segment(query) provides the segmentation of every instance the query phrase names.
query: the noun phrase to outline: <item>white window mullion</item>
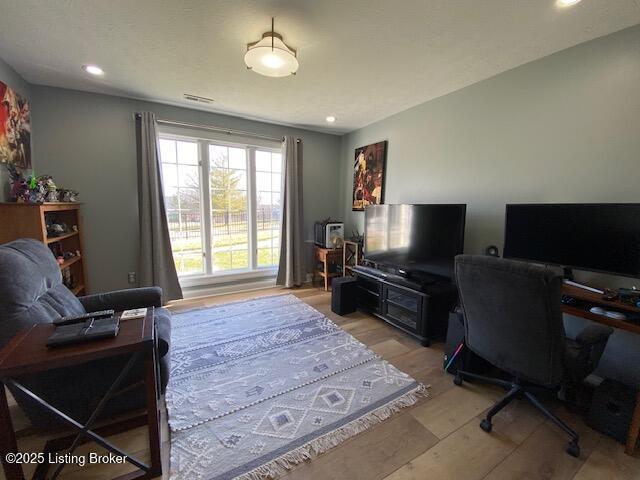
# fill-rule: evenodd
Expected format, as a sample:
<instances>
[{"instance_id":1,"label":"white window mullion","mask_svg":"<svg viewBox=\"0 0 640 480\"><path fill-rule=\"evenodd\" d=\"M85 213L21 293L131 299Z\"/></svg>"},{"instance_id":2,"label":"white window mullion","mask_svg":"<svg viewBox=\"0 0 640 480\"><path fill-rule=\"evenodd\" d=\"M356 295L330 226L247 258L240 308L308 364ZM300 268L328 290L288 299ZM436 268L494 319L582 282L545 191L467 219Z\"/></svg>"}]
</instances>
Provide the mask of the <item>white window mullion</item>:
<instances>
[{"instance_id":1,"label":"white window mullion","mask_svg":"<svg viewBox=\"0 0 640 480\"><path fill-rule=\"evenodd\" d=\"M202 221L201 223L203 231L203 252L205 267L205 273L209 276L212 272L212 251L211 228L211 209L210 186L210 167L208 142L204 141L199 141L199 162L201 169L201 183Z\"/></svg>"},{"instance_id":2,"label":"white window mullion","mask_svg":"<svg viewBox=\"0 0 640 480\"><path fill-rule=\"evenodd\" d=\"M247 147L247 184L248 206L249 240L249 268L254 271L257 267L257 245L258 247L256 212L257 207L256 192L255 152L256 151L255 147Z\"/></svg>"}]
</instances>

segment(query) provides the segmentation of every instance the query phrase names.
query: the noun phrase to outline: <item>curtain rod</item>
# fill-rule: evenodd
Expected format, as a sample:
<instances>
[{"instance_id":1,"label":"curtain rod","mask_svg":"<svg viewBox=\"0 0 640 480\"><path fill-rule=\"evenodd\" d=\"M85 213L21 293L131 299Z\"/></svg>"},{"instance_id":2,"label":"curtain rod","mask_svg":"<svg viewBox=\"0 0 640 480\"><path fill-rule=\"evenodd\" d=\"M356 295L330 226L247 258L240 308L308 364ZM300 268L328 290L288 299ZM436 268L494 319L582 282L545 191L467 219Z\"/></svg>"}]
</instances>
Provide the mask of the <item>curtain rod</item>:
<instances>
[{"instance_id":1,"label":"curtain rod","mask_svg":"<svg viewBox=\"0 0 640 480\"><path fill-rule=\"evenodd\" d=\"M161 124L192 128L204 130L213 131L224 133L231 135L235 134L236 135L257 138L280 142L283 142L284 137L277 137L239 130L218 127L210 125L199 124L160 119L156 119L157 123ZM139 118L142 114L136 112L133 117ZM296 143L300 143L300 139L296 139Z\"/></svg>"}]
</instances>

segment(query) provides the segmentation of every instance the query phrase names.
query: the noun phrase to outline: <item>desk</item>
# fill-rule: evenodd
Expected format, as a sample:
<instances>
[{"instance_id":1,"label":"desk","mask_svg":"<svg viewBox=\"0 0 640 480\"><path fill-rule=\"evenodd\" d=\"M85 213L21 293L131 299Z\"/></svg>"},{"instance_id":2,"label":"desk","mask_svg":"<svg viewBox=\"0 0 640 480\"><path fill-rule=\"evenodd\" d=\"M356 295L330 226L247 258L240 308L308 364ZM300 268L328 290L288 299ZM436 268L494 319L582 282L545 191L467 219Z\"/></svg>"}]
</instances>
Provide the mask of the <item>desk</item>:
<instances>
[{"instance_id":1,"label":"desk","mask_svg":"<svg viewBox=\"0 0 640 480\"><path fill-rule=\"evenodd\" d=\"M616 310L631 313L640 313L640 309L628 304L623 303L619 301L612 301L604 300L601 294L589 291L570 285L563 285L563 294L576 299L576 305L563 305L562 308L563 313L587 319L602 324L634 333L640 334L640 323L614 319L601 315L595 314L589 311L589 308L593 306L600 306L606 309ZM625 453L632 455L634 452L640 436L640 393L639 391L636 401L633 417L630 425L625 449Z\"/></svg>"},{"instance_id":2,"label":"desk","mask_svg":"<svg viewBox=\"0 0 640 480\"><path fill-rule=\"evenodd\" d=\"M46 348L46 341L55 328L53 324L38 324L18 333L0 352L0 455L7 480L24 480L24 475L20 463L6 463L6 454L19 452L6 398L5 385L9 384L23 392L45 409L79 432L78 433L46 442L44 454L47 459L49 453L67 449L71 452L82 443L92 440L114 454L125 457L126 461L138 467L139 471L119 477L128 479L141 478L151 478L161 475L160 436L160 419L158 408L157 356L154 314L153 308L148 308L146 317L121 322L119 334L113 338L54 348ZM84 425L54 407L19 383L16 377L85 363L94 360L127 354L132 357L102 399L89 419ZM147 411L145 415L92 430L92 426L102 410L130 369L139 359L144 361L144 381L146 393ZM109 442L104 437L146 424L148 428L151 465L147 465ZM33 478L47 478L49 464L45 462L38 465ZM53 474L54 479L57 475L58 471Z\"/></svg>"}]
</instances>

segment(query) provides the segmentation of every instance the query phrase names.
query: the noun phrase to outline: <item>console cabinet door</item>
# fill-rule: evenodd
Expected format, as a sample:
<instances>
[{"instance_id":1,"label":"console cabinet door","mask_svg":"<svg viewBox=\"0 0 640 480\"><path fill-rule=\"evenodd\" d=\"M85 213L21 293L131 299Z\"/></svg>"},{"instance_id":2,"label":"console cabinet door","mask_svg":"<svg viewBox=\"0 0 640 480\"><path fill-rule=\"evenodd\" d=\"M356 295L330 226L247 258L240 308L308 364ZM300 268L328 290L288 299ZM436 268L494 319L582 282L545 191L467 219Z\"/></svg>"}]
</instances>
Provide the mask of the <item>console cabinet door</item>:
<instances>
[{"instance_id":1,"label":"console cabinet door","mask_svg":"<svg viewBox=\"0 0 640 480\"><path fill-rule=\"evenodd\" d=\"M359 307L376 313L381 313L382 283L378 281L359 274L357 277L357 303Z\"/></svg>"},{"instance_id":2,"label":"console cabinet door","mask_svg":"<svg viewBox=\"0 0 640 480\"><path fill-rule=\"evenodd\" d=\"M383 315L391 322L417 333L421 333L422 327L421 323L423 304L424 299L422 295L402 289L385 285L383 296Z\"/></svg>"}]
</instances>

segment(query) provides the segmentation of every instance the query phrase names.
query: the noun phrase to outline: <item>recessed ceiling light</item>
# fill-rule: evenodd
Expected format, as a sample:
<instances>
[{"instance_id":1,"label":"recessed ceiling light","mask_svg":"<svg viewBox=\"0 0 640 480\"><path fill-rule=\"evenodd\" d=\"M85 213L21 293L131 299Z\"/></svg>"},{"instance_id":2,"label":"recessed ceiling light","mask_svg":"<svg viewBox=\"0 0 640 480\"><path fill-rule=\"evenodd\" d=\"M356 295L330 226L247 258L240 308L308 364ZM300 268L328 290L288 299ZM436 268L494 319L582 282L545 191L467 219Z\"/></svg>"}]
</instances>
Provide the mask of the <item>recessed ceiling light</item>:
<instances>
[{"instance_id":1,"label":"recessed ceiling light","mask_svg":"<svg viewBox=\"0 0 640 480\"><path fill-rule=\"evenodd\" d=\"M336 117L334 116L327 116L326 119L327 122L330 123L334 123L336 121Z\"/></svg>"},{"instance_id":2,"label":"recessed ceiling light","mask_svg":"<svg viewBox=\"0 0 640 480\"><path fill-rule=\"evenodd\" d=\"M103 69L96 65L89 64L81 66L83 67L81 68L88 73L95 76L99 76L104 75L104 73Z\"/></svg>"},{"instance_id":3,"label":"recessed ceiling light","mask_svg":"<svg viewBox=\"0 0 640 480\"><path fill-rule=\"evenodd\" d=\"M247 45L247 51L244 57L245 65L250 69L259 74L272 77L282 77L295 74L299 66L296 51L284 43L282 36L274 31L274 20L272 17L272 27L270 32L264 33L261 40Z\"/></svg>"},{"instance_id":4,"label":"recessed ceiling light","mask_svg":"<svg viewBox=\"0 0 640 480\"><path fill-rule=\"evenodd\" d=\"M556 4L561 7L567 7L572 6L580 2L582 0L556 0Z\"/></svg>"}]
</instances>

